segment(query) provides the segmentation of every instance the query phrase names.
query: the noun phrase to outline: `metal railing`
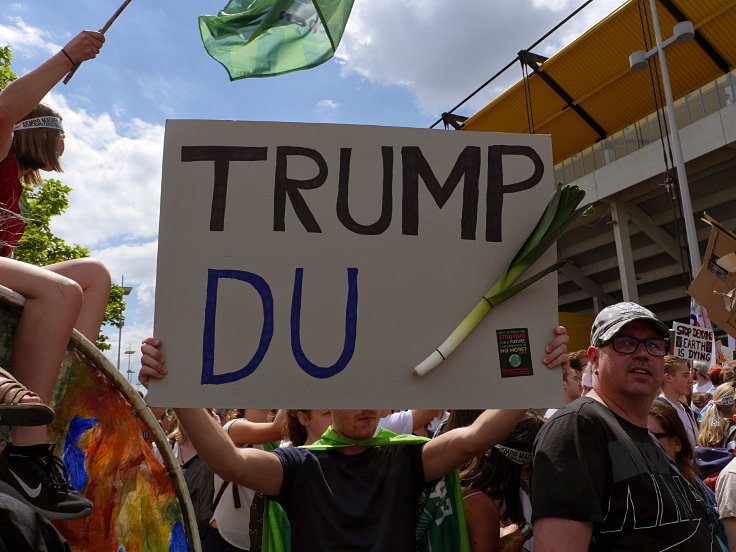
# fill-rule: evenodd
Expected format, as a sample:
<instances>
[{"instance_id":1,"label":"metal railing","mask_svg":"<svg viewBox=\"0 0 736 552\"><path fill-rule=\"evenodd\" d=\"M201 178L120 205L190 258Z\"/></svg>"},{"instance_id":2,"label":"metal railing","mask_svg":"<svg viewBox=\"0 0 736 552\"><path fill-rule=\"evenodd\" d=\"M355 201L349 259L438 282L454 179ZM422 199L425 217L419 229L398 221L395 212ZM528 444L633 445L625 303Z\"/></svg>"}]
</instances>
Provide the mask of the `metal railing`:
<instances>
[{"instance_id":1,"label":"metal railing","mask_svg":"<svg viewBox=\"0 0 736 552\"><path fill-rule=\"evenodd\" d=\"M555 165L555 182L570 183L653 142L658 142L662 138L656 112L655 112L563 161ZM675 109L678 126L680 129L721 109L736 102L736 76L732 71L675 101ZM660 112L661 130L665 132L666 113L663 108Z\"/></svg>"}]
</instances>

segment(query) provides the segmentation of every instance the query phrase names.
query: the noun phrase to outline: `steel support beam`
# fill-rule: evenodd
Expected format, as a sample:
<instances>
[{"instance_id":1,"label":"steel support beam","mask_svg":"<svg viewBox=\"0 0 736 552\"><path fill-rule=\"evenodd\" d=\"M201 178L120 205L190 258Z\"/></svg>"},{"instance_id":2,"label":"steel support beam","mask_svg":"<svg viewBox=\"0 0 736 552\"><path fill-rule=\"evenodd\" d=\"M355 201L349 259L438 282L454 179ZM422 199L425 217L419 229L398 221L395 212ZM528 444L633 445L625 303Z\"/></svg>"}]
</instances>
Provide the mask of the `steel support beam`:
<instances>
[{"instance_id":1,"label":"steel support beam","mask_svg":"<svg viewBox=\"0 0 736 552\"><path fill-rule=\"evenodd\" d=\"M637 226L653 241L657 244L676 261L680 263L682 259L682 248L672 236L653 222L652 217L637 205L626 203L626 209L631 221Z\"/></svg>"},{"instance_id":2,"label":"steel support beam","mask_svg":"<svg viewBox=\"0 0 736 552\"><path fill-rule=\"evenodd\" d=\"M618 303L616 299L606 293L601 286L591 279L583 275L581 270L571 263L561 267L559 271L581 288L584 291L588 293L593 297L598 299L604 306L609 306Z\"/></svg>"},{"instance_id":3,"label":"steel support beam","mask_svg":"<svg viewBox=\"0 0 736 552\"><path fill-rule=\"evenodd\" d=\"M730 68L728 63L702 33L695 29L694 40L714 63L725 73L729 72ZM684 13L676 6L672 0L659 0L665 9L679 22L688 20Z\"/></svg>"},{"instance_id":4,"label":"steel support beam","mask_svg":"<svg viewBox=\"0 0 736 552\"><path fill-rule=\"evenodd\" d=\"M584 122L594 130L598 134L600 139L604 139L607 135L606 131L583 108L576 104L574 99L550 76L546 72L542 71L536 60L542 57L527 51L523 50L518 53L520 61L532 69L533 73L537 75L566 103L565 108L570 108L582 118Z\"/></svg>"}]
</instances>

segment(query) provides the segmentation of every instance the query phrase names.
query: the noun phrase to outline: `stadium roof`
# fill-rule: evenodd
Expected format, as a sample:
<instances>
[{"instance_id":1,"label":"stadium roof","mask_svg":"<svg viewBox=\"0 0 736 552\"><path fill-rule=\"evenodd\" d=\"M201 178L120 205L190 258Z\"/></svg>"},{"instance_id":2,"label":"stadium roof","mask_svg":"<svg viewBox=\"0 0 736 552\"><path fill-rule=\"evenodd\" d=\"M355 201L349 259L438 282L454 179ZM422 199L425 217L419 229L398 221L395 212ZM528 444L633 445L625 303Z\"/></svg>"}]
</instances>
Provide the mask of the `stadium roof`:
<instances>
[{"instance_id":1,"label":"stadium roof","mask_svg":"<svg viewBox=\"0 0 736 552\"><path fill-rule=\"evenodd\" d=\"M644 0L630 0L553 57L546 60L532 52L520 52L520 58L526 62L530 75L526 82L522 80L466 121L462 128L466 130L551 134L555 164L590 146L597 141L613 134L656 110L652 76L658 79L659 71L631 71L628 56L635 51L652 49L654 40L648 1ZM736 41L732 38L736 25L736 0L657 0L658 12L663 41L671 36L674 25L683 20L692 21L696 38L686 43L674 44L666 50L673 95L678 98L708 83L736 66ZM530 112L534 128L530 130Z\"/></svg>"}]
</instances>

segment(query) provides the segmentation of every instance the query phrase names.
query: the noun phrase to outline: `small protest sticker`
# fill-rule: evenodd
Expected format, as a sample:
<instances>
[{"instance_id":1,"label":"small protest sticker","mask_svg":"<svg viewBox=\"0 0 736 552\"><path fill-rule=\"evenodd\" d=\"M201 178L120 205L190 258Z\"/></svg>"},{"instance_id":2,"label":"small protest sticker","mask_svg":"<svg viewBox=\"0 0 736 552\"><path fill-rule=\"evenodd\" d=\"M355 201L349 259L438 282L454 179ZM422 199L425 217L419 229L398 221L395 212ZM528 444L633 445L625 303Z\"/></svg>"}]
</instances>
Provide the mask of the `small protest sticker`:
<instances>
[{"instance_id":1,"label":"small protest sticker","mask_svg":"<svg viewBox=\"0 0 736 552\"><path fill-rule=\"evenodd\" d=\"M499 360L502 378L524 376L533 376L532 360L530 352L529 333L527 328L514 328L514 329L496 330L497 337Z\"/></svg>"}]
</instances>

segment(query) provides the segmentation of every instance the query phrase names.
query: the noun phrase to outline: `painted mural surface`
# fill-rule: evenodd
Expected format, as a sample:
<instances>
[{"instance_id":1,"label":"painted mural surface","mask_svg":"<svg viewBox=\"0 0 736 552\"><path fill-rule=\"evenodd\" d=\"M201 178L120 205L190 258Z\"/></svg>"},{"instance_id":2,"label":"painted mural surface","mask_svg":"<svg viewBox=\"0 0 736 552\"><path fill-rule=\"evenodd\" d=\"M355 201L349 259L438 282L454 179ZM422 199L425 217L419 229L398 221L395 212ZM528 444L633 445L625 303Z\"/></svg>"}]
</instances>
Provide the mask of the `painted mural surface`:
<instances>
[{"instance_id":1,"label":"painted mural surface","mask_svg":"<svg viewBox=\"0 0 736 552\"><path fill-rule=\"evenodd\" d=\"M80 552L181 552L191 550L184 527L182 512L175 487L164 466L154 455L152 448L143 438L144 425L133 407L104 373L110 366L102 370L86 356L70 346L66 353L51 405L56 414L50 432L55 443L55 451L64 460L72 484L94 503L92 514L83 519L54 522L73 550ZM0 365L7 366L12 348L12 336L19 314L0 302Z\"/></svg>"}]
</instances>

